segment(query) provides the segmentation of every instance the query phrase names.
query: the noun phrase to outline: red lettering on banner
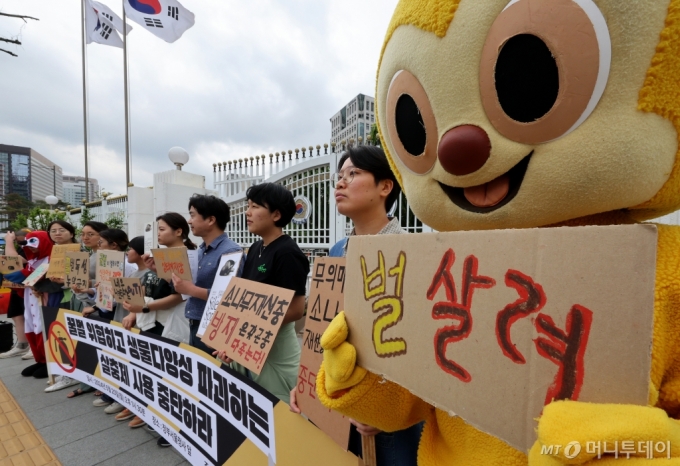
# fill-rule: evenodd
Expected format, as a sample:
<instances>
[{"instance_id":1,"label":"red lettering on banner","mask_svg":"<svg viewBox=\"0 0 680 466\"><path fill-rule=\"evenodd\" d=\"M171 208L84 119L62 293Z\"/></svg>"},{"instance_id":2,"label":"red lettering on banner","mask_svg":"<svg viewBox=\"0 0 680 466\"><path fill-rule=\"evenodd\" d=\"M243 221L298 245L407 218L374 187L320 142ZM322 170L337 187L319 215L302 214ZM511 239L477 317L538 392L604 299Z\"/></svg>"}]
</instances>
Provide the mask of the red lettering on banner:
<instances>
[{"instance_id":1,"label":"red lettering on banner","mask_svg":"<svg viewBox=\"0 0 680 466\"><path fill-rule=\"evenodd\" d=\"M515 288L519 295L519 299L512 303L507 305L503 310L498 313L496 323L496 334L499 345L504 355L514 362L520 364L525 364L526 360L516 347L512 341L510 333L512 325L518 320L541 310L547 301L542 287L534 282L532 278L516 270L508 270L505 276L505 284L509 287Z\"/></svg>"},{"instance_id":2,"label":"red lettering on banner","mask_svg":"<svg viewBox=\"0 0 680 466\"><path fill-rule=\"evenodd\" d=\"M470 335L472 328L471 306L473 294L476 288L490 288L495 286L495 280L489 277L478 275L478 259L473 255L467 257L464 262L461 295L461 302L457 300L454 280L450 270L455 261L455 255L453 250L449 248L442 258L427 293L427 299L432 301L443 284L446 294L446 300L435 303L432 309L432 317L437 320L450 319L458 321L453 325L446 326L437 330L434 338L435 356L436 361L441 369L466 383L471 382L471 377L468 371L458 364L446 357L446 352L448 345L465 339Z\"/></svg>"},{"instance_id":3,"label":"red lettering on banner","mask_svg":"<svg viewBox=\"0 0 680 466\"><path fill-rule=\"evenodd\" d=\"M542 313L538 315L535 325L539 333L548 338L539 337L534 341L539 354L557 364L559 368L553 383L548 389L545 401L545 405L555 400L577 400L583 384L584 374L584 356L591 326L593 313L585 307L575 304L571 309L566 320L566 332L557 327L552 318Z\"/></svg>"}]
</instances>

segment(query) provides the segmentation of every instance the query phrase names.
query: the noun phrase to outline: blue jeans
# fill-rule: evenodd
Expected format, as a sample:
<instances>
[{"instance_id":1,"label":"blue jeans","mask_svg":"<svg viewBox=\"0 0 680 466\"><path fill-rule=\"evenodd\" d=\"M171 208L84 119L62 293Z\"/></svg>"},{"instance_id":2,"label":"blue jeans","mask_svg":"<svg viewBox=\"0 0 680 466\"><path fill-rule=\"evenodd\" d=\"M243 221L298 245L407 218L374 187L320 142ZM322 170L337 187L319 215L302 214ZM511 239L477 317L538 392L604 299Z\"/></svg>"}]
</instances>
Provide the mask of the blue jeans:
<instances>
[{"instance_id":1,"label":"blue jeans","mask_svg":"<svg viewBox=\"0 0 680 466\"><path fill-rule=\"evenodd\" d=\"M214 350L210 348L202 342L200 338L196 336L198 329L200 325L200 320L190 320L190 343L189 341L190 346L194 347L206 353L211 357Z\"/></svg>"},{"instance_id":2,"label":"blue jeans","mask_svg":"<svg viewBox=\"0 0 680 466\"><path fill-rule=\"evenodd\" d=\"M375 436L376 455L377 466L417 466L417 453L423 426L422 422L403 430L390 433L383 432ZM350 434L350 441L349 450L359 457L362 450L361 445L361 436L353 425Z\"/></svg>"}]
</instances>

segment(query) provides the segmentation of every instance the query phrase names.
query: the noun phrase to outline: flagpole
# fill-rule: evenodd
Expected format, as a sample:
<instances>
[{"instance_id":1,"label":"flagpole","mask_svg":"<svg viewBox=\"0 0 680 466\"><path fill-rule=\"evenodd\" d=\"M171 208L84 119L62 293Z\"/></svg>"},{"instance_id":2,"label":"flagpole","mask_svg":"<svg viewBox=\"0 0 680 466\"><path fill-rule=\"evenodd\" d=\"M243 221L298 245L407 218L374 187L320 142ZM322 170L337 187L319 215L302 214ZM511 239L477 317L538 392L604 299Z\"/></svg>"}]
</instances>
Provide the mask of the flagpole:
<instances>
[{"instance_id":1,"label":"flagpole","mask_svg":"<svg viewBox=\"0 0 680 466\"><path fill-rule=\"evenodd\" d=\"M86 202L90 202L89 193L89 181L88 158L88 145L87 112L87 93L86 70L86 48L85 33L86 35L85 26L85 0L81 0L81 31L82 53L82 66L83 98L83 112L84 134L85 180L85 198Z\"/></svg>"},{"instance_id":2,"label":"flagpole","mask_svg":"<svg viewBox=\"0 0 680 466\"><path fill-rule=\"evenodd\" d=\"M129 127L129 103L128 80L128 76L127 41L127 31L125 7L125 0L123 0L123 43L124 65L124 77L125 111L125 140L126 162L126 186L129 187L131 183L130 156Z\"/></svg>"}]
</instances>

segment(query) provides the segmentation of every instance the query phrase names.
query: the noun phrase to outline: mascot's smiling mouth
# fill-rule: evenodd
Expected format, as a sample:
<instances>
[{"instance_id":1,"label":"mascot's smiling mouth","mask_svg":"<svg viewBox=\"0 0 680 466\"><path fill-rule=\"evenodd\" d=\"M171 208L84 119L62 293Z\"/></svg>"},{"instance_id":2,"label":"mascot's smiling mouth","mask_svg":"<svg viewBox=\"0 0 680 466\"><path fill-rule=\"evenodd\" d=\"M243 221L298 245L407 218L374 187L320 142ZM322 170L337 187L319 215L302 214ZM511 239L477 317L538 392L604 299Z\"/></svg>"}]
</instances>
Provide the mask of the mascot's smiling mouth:
<instances>
[{"instance_id":1,"label":"mascot's smiling mouth","mask_svg":"<svg viewBox=\"0 0 680 466\"><path fill-rule=\"evenodd\" d=\"M452 187L439 182L442 189L448 196L455 205L466 211L483 214L492 212L504 206L514 199L519 191L528 167L533 151L506 173L491 181L482 185L466 188Z\"/></svg>"}]
</instances>

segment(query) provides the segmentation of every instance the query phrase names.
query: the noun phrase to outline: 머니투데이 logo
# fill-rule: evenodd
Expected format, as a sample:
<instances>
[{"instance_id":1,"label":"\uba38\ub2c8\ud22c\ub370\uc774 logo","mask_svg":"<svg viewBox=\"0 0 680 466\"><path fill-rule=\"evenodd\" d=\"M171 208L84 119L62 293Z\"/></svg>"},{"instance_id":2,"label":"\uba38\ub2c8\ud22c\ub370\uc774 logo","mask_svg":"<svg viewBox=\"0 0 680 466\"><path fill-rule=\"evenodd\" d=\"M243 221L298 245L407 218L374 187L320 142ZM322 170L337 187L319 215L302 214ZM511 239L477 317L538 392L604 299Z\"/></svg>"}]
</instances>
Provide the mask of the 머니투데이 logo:
<instances>
[{"instance_id":1,"label":"\uba38\ub2c8\ud22c\ub370\uc774 logo","mask_svg":"<svg viewBox=\"0 0 680 466\"><path fill-rule=\"evenodd\" d=\"M140 12L146 14L151 14L155 15L161 13L161 5L159 0L128 0L131 7Z\"/></svg>"}]
</instances>

